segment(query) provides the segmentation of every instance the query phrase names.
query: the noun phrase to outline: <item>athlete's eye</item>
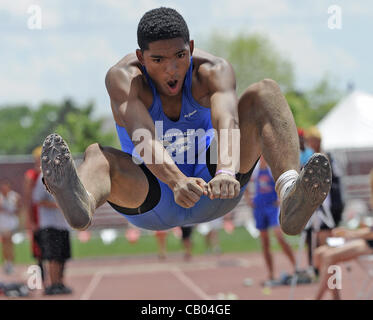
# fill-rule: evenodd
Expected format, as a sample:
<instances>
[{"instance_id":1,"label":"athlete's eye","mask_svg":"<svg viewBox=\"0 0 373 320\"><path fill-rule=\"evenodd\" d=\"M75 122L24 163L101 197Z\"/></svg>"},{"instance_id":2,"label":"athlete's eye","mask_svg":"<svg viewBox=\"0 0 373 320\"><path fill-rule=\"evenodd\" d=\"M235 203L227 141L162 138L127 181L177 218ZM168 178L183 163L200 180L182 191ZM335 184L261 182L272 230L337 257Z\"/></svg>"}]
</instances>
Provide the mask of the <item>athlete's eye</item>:
<instances>
[{"instance_id":1,"label":"athlete's eye","mask_svg":"<svg viewBox=\"0 0 373 320\"><path fill-rule=\"evenodd\" d=\"M182 58L185 57L186 54L184 53L179 53L177 54L178 58Z\"/></svg>"},{"instance_id":2,"label":"athlete's eye","mask_svg":"<svg viewBox=\"0 0 373 320\"><path fill-rule=\"evenodd\" d=\"M153 58L153 62L158 63L162 62L161 61L161 58Z\"/></svg>"}]
</instances>

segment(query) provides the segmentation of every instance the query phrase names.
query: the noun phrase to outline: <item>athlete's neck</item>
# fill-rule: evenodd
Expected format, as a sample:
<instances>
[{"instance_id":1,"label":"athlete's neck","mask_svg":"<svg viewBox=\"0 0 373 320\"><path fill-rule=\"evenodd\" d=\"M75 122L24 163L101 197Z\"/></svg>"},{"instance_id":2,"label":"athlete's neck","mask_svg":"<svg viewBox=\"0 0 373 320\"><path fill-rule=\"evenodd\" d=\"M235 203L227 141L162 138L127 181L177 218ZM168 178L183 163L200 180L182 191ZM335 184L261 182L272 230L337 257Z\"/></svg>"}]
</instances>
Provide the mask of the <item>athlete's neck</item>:
<instances>
[{"instance_id":1,"label":"athlete's neck","mask_svg":"<svg viewBox=\"0 0 373 320\"><path fill-rule=\"evenodd\" d=\"M170 96L159 94L162 105L162 108L164 113L169 119L173 121L177 121L180 117L180 115L182 107L182 90L178 95L174 96Z\"/></svg>"}]
</instances>

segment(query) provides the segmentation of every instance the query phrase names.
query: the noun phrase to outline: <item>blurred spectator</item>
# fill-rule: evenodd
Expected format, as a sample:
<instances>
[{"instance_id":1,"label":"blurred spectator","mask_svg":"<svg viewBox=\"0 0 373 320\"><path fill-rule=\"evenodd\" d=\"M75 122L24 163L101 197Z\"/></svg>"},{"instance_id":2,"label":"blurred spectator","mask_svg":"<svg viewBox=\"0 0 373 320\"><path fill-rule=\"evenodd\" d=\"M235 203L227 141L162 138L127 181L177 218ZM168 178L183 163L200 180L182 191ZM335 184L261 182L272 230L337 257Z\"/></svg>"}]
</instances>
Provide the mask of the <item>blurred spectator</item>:
<instances>
[{"instance_id":1,"label":"blurred spectator","mask_svg":"<svg viewBox=\"0 0 373 320\"><path fill-rule=\"evenodd\" d=\"M192 255L192 241L191 237L193 229L193 226L183 226L182 228L181 226L182 235L182 239L184 250L184 260L188 261L191 259Z\"/></svg>"},{"instance_id":2,"label":"blurred spectator","mask_svg":"<svg viewBox=\"0 0 373 320\"><path fill-rule=\"evenodd\" d=\"M320 206L321 216L327 217L326 219L331 216L332 220L327 225L326 221L320 221L317 234L316 247L326 243L326 238L331 235L331 229L339 225L342 219L342 215L344 204L342 197L341 184L340 178L342 174L341 170L338 167L330 153L327 154L332 168L332 183L330 192L322 205ZM318 153L322 152L321 146L322 140L321 134L317 127L312 127L306 130L305 135L306 142L314 151ZM307 236L309 247L311 247L311 236ZM312 256L311 261L310 265L312 265Z\"/></svg>"},{"instance_id":3,"label":"blurred spectator","mask_svg":"<svg viewBox=\"0 0 373 320\"><path fill-rule=\"evenodd\" d=\"M321 134L317 127L313 126L309 128L304 132L305 143L315 152L318 153L322 152L321 151Z\"/></svg>"},{"instance_id":4,"label":"blurred spectator","mask_svg":"<svg viewBox=\"0 0 373 320\"><path fill-rule=\"evenodd\" d=\"M211 221L199 224L198 223L197 229L205 238L206 249L206 253L212 253L217 254L221 252L219 241L219 229L223 229L224 217L220 217Z\"/></svg>"},{"instance_id":5,"label":"blurred spectator","mask_svg":"<svg viewBox=\"0 0 373 320\"><path fill-rule=\"evenodd\" d=\"M5 274L10 274L13 272L14 258L14 249L12 240L12 236L14 232L18 227L19 223L18 214L20 207L20 198L19 194L12 190L10 182L7 180L3 180L0 184L0 236L2 243L2 255L4 264L3 266Z\"/></svg>"},{"instance_id":6,"label":"blurred spectator","mask_svg":"<svg viewBox=\"0 0 373 320\"><path fill-rule=\"evenodd\" d=\"M39 211L39 245L41 249L41 256L43 263L45 262L45 285L45 295L68 294L72 293L71 289L64 285L64 275L65 263L71 256L70 241L69 228L63 215L58 208L53 196L47 192L43 184L41 176L39 177L33 192L33 201L38 205Z\"/></svg>"},{"instance_id":7,"label":"blurred spectator","mask_svg":"<svg viewBox=\"0 0 373 320\"><path fill-rule=\"evenodd\" d=\"M184 260L188 261L189 260L191 259L192 255L192 242L191 237L193 229L193 226L185 226L181 227L177 227L176 229L178 232L177 237L179 238L181 236L182 243L184 251ZM155 231L155 236L157 240L158 248L158 257L161 261L162 260L166 259L167 253L167 240L168 230L164 230L160 231Z\"/></svg>"},{"instance_id":8,"label":"blurred spectator","mask_svg":"<svg viewBox=\"0 0 373 320\"><path fill-rule=\"evenodd\" d=\"M365 227L355 230L350 230L343 228L336 228L331 231L333 237L342 237L346 240L344 243L334 247L326 245L320 246L315 250L314 259L315 267L319 269L320 275L319 287L318 288L315 299L321 299L326 291L330 290L334 299L340 299L340 293L338 288L328 288L328 280L331 275L328 271L329 267L336 264L354 259L362 255L373 254L373 228Z\"/></svg>"},{"instance_id":9,"label":"blurred spectator","mask_svg":"<svg viewBox=\"0 0 373 320\"><path fill-rule=\"evenodd\" d=\"M159 231L155 231L155 236L157 240L158 248L158 257L161 261L162 260L166 259L166 240L168 232L169 231L161 230Z\"/></svg>"},{"instance_id":10,"label":"blurred spectator","mask_svg":"<svg viewBox=\"0 0 373 320\"><path fill-rule=\"evenodd\" d=\"M298 132L300 148L300 164L302 168L307 162L314 152L314 150L313 150L306 145L305 140L304 134L304 130L300 128L298 128Z\"/></svg>"},{"instance_id":11,"label":"blurred spectator","mask_svg":"<svg viewBox=\"0 0 373 320\"><path fill-rule=\"evenodd\" d=\"M33 202L32 197L32 193L36 184L38 178L40 174L40 160L42 147L38 146L33 150L32 154L34 161L34 167L26 171L24 177L24 199L23 199L26 217L26 226L30 233L31 243L31 248L33 257L37 260L38 264L41 269L42 277L44 281L44 275L41 257L41 250L38 244L37 240L39 233L39 222L38 209L37 204Z\"/></svg>"},{"instance_id":12,"label":"blurred spectator","mask_svg":"<svg viewBox=\"0 0 373 320\"><path fill-rule=\"evenodd\" d=\"M260 235L262 250L268 273L268 281L264 281L264 285L271 286L271 283L275 280L273 260L270 248L269 228L273 230L279 244L292 265L295 273L296 264L294 255L290 246L286 241L279 225L279 205L276 191L275 190L275 183L270 170L264 158L261 156L259 163L259 169L257 166L253 173L253 180L255 184L255 194L253 200L250 199L248 190L245 191L245 198L249 206L253 207L254 211L254 216L256 224L256 228L260 231Z\"/></svg>"}]
</instances>

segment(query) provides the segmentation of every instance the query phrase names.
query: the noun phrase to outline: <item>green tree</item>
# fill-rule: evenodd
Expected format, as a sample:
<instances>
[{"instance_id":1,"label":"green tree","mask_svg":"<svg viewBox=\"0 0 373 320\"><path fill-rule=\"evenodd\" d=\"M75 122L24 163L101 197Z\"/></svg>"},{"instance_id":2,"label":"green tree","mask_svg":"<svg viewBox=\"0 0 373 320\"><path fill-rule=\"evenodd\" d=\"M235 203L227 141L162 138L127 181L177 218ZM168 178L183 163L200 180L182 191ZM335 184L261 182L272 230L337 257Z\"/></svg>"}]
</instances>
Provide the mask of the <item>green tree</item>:
<instances>
[{"instance_id":1,"label":"green tree","mask_svg":"<svg viewBox=\"0 0 373 320\"><path fill-rule=\"evenodd\" d=\"M266 36L259 34L240 34L232 38L216 32L209 37L209 39L205 44L206 50L217 56L222 57L229 61L232 65L235 71L237 82L237 91L240 95L248 86L265 78L270 78L276 81L284 91L292 90L294 83L294 75L292 63L281 55L275 47Z\"/></svg>"},{"instance_id":2,"label":"green tree","mask_svg":"<svg viewBox=\"0 0 373 320\"><path fill-rule=\"evenodd\" d=\"M109 132L105 133L102 131L103 119L94 120L92 117L93 105L90 104L76 112L67 112L64 123L60 123L56 128L55 131L68 141L69 146L72 153L82 153L88 145L97 142L104 145L118 146L116 137L113 132Z\"/></svg>"},{"instance_id":3,"label":"green tree","mask_svg":"<svg viewBox=\"0 0 373 320\"><path fill-rule=\"evenodd\" d=\"M289 91L284 94L292 111L296 123L298 127L308 128L309 127L317 124L337 103L342 98L342 91L335 86L332 85L332 82L329 77L325 76L313 86L313 87L303 92L297 91Z\"/></svg>"},{"instance_id":4,"label":"green tree","mask_svg":"<svg viewBox=\"0 0 373 320\"><path fill-rule=\"evenodd\" d=\"M343 97L343 93L334 83L330 76L325 75L310 89L305 92L306 97L309 102L309 106L311 110L310 116L312 119L313 124L317 124L337 103Z\"/></svg>"},{"instance_id":5,"label":"green tree","mask_svg":"<svg viewBox=\"0 0 373 320\"><path fill-rule=\"evenodd\" d=\"M301 127L306 128L314 125L314 123L311 115L313 111L310 109L309 102L306 97L304 93L298 91L292 90L294 91L289 91L284 94L286 98L290 108L293 114L295 122L297 127Z\"/></svg>"},{"instance_id":6,"label":"green tree","mask_svg":"<svg viewBox=\"0 0 373 320\"><path fill-rule=\"evenodd\" d=\"M214 31L202 45L208 51L217 56L223 57L231 63L235 71L237 82L237 91L239 95L250 85L266 78L270 78L276 81L280 86L285 96L292 111L297 126L307 128L318 123L333 107L341 97L341 92L337 87L332 85L333 81L327 76L322 77L312 88L301 91L297 90L295 84L294 68L292 62L279 53L277 49L264 34L246 34L242 33L234 37L230 37Z\"/></svg>"},{"instance_id":7,"label":"green tree","mask_svg":"<svg viewBox=\"0 0 373 320\"><path fill-rule=\"evenodd\" d=\"M27 147L28 141L27 137L29 137L32 131L32 110L27 106L21 105L15 106L11 105L0 109L0 154L16 154L20 152L20 150L25 150Z\"/></svg>"},{"instance_id":8,"label":"green tree","mask_svg":"<svg viewBox=\"0 0 373 320\"><path fill-rule=\"evenodd\" d=\"M0 109L0 154L6 155L15 154L30 154L33 148L41 144L47 135L54 132L58 132L68 141L70 148L73 153L82 153L88 145L94 142L99 142L100 144L118 147L119 143L116 137L114 123L113 129L107 132L103 130L103 118L94 118L93 114L94 106L91 102L83 106L78 106L72 100L68 99L59 104L49 103L44 103L35 109L23 105L5 106Z\"/></svg>"}]
</instances>

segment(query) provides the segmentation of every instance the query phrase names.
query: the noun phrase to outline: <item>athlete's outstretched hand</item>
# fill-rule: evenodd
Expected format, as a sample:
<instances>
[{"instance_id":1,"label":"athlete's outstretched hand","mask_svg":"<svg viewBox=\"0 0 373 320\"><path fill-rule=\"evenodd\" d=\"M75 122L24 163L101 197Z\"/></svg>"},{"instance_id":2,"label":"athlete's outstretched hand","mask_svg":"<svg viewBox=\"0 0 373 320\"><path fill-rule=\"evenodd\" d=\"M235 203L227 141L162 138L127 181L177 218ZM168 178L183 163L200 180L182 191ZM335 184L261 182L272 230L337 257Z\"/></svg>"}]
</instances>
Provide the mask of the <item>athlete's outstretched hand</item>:
<instances>
[{"instance_id":1,"label":"athlete's outstretched hand","mask_svg":"<svg viewBox=\"0 0 373 320\"><path fill-rule=\"evenodd\" d=\"M185 179L179 180L173 189L175 202L179 205L185 208L190 208L194 206L196 202L198 202L200 198L203 194L207 195L207 185L204 180L200 178L190 177L186 177Z\"/></svg>"},{"instance_id":2,"label":"athlete's outstretched hand","mask_svg":"<svg viewBox=\"0 0 373 320\"><path fill-rule=\"evenodd\" d=\"M236 179L236 178L227 174L219 174L209 181L208 186L207 184L208 195L210 199L230 199L234 198L238 196L240 192L240 183Z\"/></svg>"}]
</instances>

